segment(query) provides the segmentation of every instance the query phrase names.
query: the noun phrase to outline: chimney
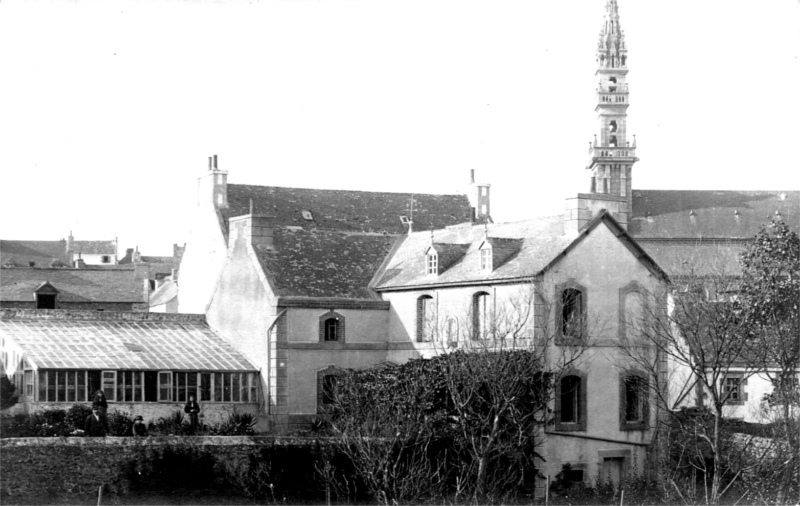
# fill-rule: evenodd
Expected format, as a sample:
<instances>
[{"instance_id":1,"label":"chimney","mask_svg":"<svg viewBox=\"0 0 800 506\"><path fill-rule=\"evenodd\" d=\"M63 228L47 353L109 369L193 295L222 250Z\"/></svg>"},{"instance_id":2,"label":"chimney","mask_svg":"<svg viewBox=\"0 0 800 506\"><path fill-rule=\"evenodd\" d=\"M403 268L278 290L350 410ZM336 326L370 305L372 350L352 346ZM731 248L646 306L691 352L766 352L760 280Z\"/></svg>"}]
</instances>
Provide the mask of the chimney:
<instances>
[{"instance_id":1,"label":"chimney","mask_svg":"<svg viewBox=\"0 0 800 506\"><path fill-rule=\"evenodd\" d=\"M71 255L72 245L74 241L74 239L72 231L70 231L70 233L67 239L65 252L67 255Z\"/></svg>"},{"instance_id":2,"label":"chimney","mask_svg":"<svg viewBox=\"0 0 800 506\"><path fill-rule=\"evenodd\" d=\"M227 183L227 172L219 169L217 154L209 157L209 163L208 174L198 179L198 206L205 206L210 205L216 208L228 208Z\"/></svg>"},{"instance_id":3,"label":"chimney","mask_svg":"<svg viewBox=\"0 0 800 506\"><path fill-rule=\"evenodd\" d=\"M79 251L78 256L78 258L76 259L74 263L74 267L78 269L85 269L86 265L84 261L81 257L81 253Z\"/></svg>"},{"instance_id":4,"label":"chimney","mask_svg":"<svg viewBox=\"0 0 800 506\"><path fill-rule=\"evenodd\" d=\"M475 221L491 221L490 194L490 184L486 183L475 183L475 172L472 168L470 171L470 182L467 190L467 194L472 210L472 220Z\"/></svg>"},{"instance_id":5,"label":"chimney","mask_svg":"<svg viewBox=\"0 0 800 506\"><path fill-rule=\"evenodd\" d=\"M274 247L273 239L275 216L257 215L249 214L242 216L230 218L230 232L231 236L230 245L235 245L241 241L245 241L254 246L264 246L270 248Z\"/></svg>"},{"instance_id":6,"label":"chimney","mask_svg":"<svg viewBox=\"0 0 800 506\"><path fill-rule=\"evenodd\" d=\"M133 251L132 259L133 263L137 263L142 261L140 252L138 250L138 246L136 246L134 253Z\"/></svg>"}]
</instances>

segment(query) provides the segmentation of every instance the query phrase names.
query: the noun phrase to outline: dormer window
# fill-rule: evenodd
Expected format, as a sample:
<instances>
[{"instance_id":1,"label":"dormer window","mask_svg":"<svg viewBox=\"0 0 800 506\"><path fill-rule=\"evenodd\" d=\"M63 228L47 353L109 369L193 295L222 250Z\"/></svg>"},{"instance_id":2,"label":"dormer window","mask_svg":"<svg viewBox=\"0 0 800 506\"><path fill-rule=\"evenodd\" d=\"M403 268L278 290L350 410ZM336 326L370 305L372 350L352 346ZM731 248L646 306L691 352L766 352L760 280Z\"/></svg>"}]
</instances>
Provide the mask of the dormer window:
<instances>
[{"instance_id":1,"label":"dormer window","mask_svg":"<svg viewBox=\"0 0 800 506\"><path fill-rule=\"evenodd\" d=\"M302 210L301 213L303 218L308 221L313 221L313 217L312 213L308 210Z\"/></svg>"},{"instance_id":2,"label":"dormer window","mask_svg":"<svg viewBox=\"0 0 800 506\"><path fill-rule=\"evenodd\" d=\"M483 273L492 272L492 248L486 245L480 249L480 271Z\"/></svg>"},{"instance_id":3,"label":"dormer window","mask_svg":"<svg viewBox=\"0 0 800 506\"><path fill-rule=\"evenodd\" d=\"M438 274L438 254L433 248L429 248L426 254L426 275L434 275Z\"/></svg>"},{"instance_id":4,"label":"dormer window","mask_svg":"<svg viewBox=\"0 0 800 506\"><path fill-rule=\"evenodd\" d=\"M36 309L57 309L59 291L52 285L48 282L43 282L34 292L34 298L36 302Z\"/></svg>"}]
</instances>

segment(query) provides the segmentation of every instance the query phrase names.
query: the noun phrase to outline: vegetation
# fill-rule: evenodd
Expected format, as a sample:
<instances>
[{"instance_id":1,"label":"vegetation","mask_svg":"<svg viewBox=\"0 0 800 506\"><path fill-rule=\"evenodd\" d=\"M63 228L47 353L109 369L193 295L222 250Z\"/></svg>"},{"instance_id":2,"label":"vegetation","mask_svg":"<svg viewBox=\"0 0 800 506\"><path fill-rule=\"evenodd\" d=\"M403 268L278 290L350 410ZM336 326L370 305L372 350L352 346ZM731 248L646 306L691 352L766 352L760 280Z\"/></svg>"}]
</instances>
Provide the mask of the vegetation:
<instances>
[{"instance_id":1,"label":"vegetation","mask_svg":"<svg viewBox=\"0 0 800 506\"><path fill-rule=\"evenodd\" d=\"M17 403L16 386L10 380L7 375L3 374L0 377L0 410L4 410L12 406Z\"/></svg>"}]
</instances>

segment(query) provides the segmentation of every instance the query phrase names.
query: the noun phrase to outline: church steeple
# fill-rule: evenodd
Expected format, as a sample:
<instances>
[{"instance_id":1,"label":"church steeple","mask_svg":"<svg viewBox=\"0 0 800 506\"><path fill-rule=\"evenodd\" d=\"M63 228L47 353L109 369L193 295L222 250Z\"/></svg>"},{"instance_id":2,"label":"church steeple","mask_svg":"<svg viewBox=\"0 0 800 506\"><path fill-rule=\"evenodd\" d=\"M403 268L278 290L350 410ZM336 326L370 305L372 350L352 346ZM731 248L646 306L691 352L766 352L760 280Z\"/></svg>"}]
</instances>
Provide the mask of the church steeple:
<instances>
[{"instance_id":1,"label":"church steeple","mask_svg":"<svg viewBox=\"0 0 800 506\"><path fill-rule=\"evenodd\" d=\"M579 230L602 209L606 209L626 229L632 205L631 184L632 165L638 160L635 155L635 135L632 142L627 137L627 109L629 105L629 92L626 80L627 72L627 49L624 32L621 27L617 0L607 0L605 18L599 36L597 48L597 66L596 75L598 79L596 110L599 129L589 147L590 162L587 168L591 171L590 192L567 200L567 216L564 229L571 232Z\"/></svg>"},{"instance_id":2,"label":"church steeple","mask_svg":"<svg viewBox=\"0 0 800 506\"><path fill-rule=\"evenodd\" d=\"M629 212L631 200L631 166L638 160L635 156L635 135L632 143L627 137L627 109L629 105L629 92L626 80L627 72L627 50L624 33L620 26L617 0L607 0L605 19L598 41L596 74L599 78L596 111L598 115L599 130L590 146L590 163L588 167L592 172L590 192L616 197L626 201L628 205L625 214Z\"/></svg>"}]
</instances>

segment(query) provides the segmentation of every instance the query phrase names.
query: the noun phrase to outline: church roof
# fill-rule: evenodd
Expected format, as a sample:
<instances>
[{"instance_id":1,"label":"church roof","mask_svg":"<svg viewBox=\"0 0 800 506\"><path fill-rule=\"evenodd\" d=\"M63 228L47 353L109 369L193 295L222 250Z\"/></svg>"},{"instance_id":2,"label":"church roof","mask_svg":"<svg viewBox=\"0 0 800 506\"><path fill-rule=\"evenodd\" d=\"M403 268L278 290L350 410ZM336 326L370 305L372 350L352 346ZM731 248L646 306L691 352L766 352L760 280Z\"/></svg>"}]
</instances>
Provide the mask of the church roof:
<instances>
[{"instance_id":1,"label":"church roof","mask_svg":"<svg viewBox=\"0 0 800 506\"><path fill-rule=\"evenodd\" d=\"M58 290L60 300L64 302L132 302L137 303L146 302L144 295L143 282L136 278L134 271L126 271L102 269L68 269L62 268L44 269L21 267L23 268L0 268L0 301L9 301L32 302L34 290L47 281Z\"/></svg>"},{"instance_id":2,"label":"church roof","mask_svg":"<svg viewBox=\"0 0 800 506\"><path fill-rule=\"evenodd\" d=\"M444 195L309 189L227 184L229 208L221 210L221 222L226 235L228 218L249 214L251 198L254 213L274 216L276 225L280 227L288 226L320 230L335 230L348 232L404 234L408 227L401 222L400 216L411 217L410 202L413 197L413 230L431 230L469 221L471 217L471 208L466 195Z\"/></svg>"},{"instance_id":3,"label":"church roof","mask_svg":"<svg viewBox=\"0 0 800 506\"><path fill-rule=\"evenodd\" d=\"M375 298L368 285L401 234L406 234L408 225L401 221L401 215L411 219L410 203L413 197L413 230L439 229L471 220L472 210L467 196L308 189L228 184L227 189L229 207L219 211L220 224L227 238L228 218L250 214L251 210L256 214L269 215L273 225L273 247L253 246L261 266L277 296L292 297L327 297L366 299Z\"/></svg>"},{"instance_id":4,"label":"church roof","mask_svg":"<svg viewBox=\"0 0 800 506\"><path fill-rule=\"evenodd\" d=\"M41 369L173 370L204 371L256 371L256 368L222 338L209 328L203 315L118 312L72 311L51 310L47 311L0 309L0 335L21 347L27 359Z\"/></svg>"},{"instance_id":5,"label":"church roof","mask_svg":"<svg viewBox=\"0 0 800 506\"><path fill-rule=\"evenodd\" d=\"M659 239L736 239L752 239L763 225L769 223L773 218L780 217L796 232L800 226L800 191L708 191L686 190L633 190L633 213L629 220L628 232L638 239L648 238Z\"/></svg>"}]
</instances>

